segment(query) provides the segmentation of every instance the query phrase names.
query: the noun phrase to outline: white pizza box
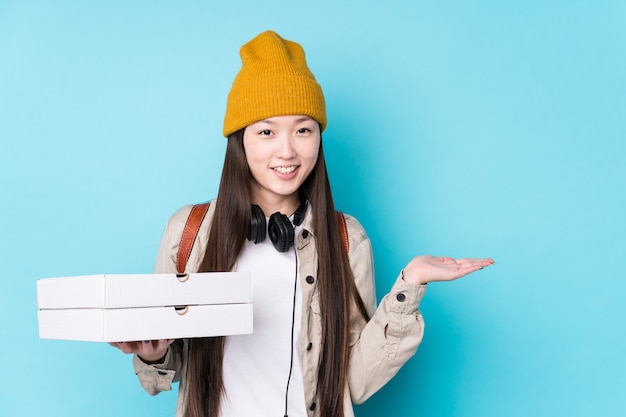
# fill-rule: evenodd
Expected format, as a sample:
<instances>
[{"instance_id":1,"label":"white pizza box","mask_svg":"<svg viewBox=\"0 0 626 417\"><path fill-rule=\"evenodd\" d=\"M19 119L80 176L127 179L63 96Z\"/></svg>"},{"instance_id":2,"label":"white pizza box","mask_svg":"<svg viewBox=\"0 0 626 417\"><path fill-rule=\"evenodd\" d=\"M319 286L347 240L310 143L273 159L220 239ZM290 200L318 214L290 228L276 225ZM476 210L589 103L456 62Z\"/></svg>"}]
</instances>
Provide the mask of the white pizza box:
<instances>
[{"instance_id":1,"label":"white pizza box","mask_svg":"<svg viewBox=\"0 0 626 417\"><path fill-rule=\"evenodd\" d=\"M39 331L41 338L56 339L113 342L181 338L220 336L252 333L252 279L250 273L228 272L224 273L160 274L129 274L81 276L38 279L37 284Z\"/></svg>"},{"instance_id":2,"label":"white pizza box","mask_svg":"<svg viewBox=\"0 0 626 417\"><path fill-rule=\"evenodd\" d=\"M96 275L37 279L38 309L99 308L121 308L174 306L245 303L252 303L252 279L250 273L236 272L215 272L211 273L194 273L181 275L173 274L134 274Z\"/></svg>"},{"instance_id":3,"label":"white pizza box","mask_svg":"<svg viewBox=\"0 0 626 417\"><path fill-rule=\"evenodd\" d=\"M236 304L193 305L185 306L125 308L104 309L100 308L44 309L38 311L40 338L102 342L116 342L232 335L253 333L253 312L251 303Z\"/></svg>"}]
</instances>

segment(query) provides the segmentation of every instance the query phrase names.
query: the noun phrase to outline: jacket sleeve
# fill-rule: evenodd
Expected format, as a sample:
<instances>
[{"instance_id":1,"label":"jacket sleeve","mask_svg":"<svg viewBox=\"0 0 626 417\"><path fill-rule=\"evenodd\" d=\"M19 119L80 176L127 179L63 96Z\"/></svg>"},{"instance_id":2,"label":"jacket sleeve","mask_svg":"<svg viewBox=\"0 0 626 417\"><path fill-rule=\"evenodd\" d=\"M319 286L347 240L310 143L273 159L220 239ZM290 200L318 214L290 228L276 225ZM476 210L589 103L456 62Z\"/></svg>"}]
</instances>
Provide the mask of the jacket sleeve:
<instances>
[{"instance_id":1,"label":"jacket sleeve","mask_svg":"<svg viewBox=\"0 0 626 417\"><path fill-rule=\"evenodd\" d=\"M376 303L373 260L371 243L360 224L354 218L347 216L347 220L350 239L350 261L357 287L371 318L367 322L355 311L351 318L348 382L352 401L357 404L362 403L388 382L415 353L422 339L424 330L424 321L418 309L419 304L426 290L426 285L415 285L405 282L400 273L390 291L382 299L376 309Z\"/></svg>"},{"instance_id":2,"label":"jacket sleeve","mask_svg":"<svg viewBox=\"0 0 626 417\"><path fill-rule=\"evenodd\" d=\"M150 395L155 395L163 391L169 391L173 382L179 381L180 377L180 371L182 367L182 358L183 340L176 340L168 349L164 362L162 364L150 365L145 363L135 354L133 358L133 367L141 385Z\"/></svg>"},{"instance_id":3,"label":"jacket sleeve","mask_svg":"<svg viewBox=\"0 0 626 417\"><path fill-rule=\"evenodd\" d=\"M134 370L143 388L151 395L155 395L162 391L169 391L173 382L179 381L183 363L183 353L184 345L183 340L176 340L168 349L163 364L149 365L142 361L136 354L133 358L133 364ZM165 228L158 251L153 273L176 273L176 257L183 228L191 208L190 206L185 206L169 218Z\"/></svg>"}]
</instances>

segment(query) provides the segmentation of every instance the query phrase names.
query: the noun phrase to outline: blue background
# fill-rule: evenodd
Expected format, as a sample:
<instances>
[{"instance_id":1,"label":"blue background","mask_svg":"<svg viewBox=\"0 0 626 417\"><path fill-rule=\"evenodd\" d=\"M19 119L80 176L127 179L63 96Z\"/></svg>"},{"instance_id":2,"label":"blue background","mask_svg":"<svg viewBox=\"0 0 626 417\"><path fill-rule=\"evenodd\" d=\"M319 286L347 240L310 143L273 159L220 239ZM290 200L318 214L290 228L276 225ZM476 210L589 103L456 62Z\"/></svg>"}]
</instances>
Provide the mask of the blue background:
<instances>
[{"instance_id":1,"label":"blue background","mask_svg":"<svg viewBox=\"0 0 626 417\"><path fill-rule=\"evenodd\" d=\"M493 257L498 265L456 282L431 284L421 307L426 320L426 337L418 352L390 383L357 410L358 416L490 417L513 416L622 416L626 414L625 255L626 213L626 4L622 1L318 1L314 2L200 1L5 1L0 2L0 279L2 375L0 382L0 415L34 416L173 415L176 392L150 397L139 387L128 357L104 344L38 339L36 278L85 274L149 272L166 218L181 205L210 199L216 194L225 146L221 130L227 92L240 65L238 47L263 30L272 29L304 46L309 64L325 91L329 121L324 141L337 206L361 219L374 243L379 297L384 294L407 261L416 254Z\"/></svg>"}]
</instances>

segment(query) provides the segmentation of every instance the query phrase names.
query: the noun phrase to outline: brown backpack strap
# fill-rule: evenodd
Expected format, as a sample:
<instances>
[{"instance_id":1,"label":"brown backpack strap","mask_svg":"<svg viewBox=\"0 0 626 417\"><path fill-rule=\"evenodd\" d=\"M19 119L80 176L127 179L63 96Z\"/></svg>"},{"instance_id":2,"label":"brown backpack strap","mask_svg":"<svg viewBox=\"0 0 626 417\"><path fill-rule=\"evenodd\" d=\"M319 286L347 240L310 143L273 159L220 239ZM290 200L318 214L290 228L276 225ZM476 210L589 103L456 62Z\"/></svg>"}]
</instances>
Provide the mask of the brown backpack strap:
<instances>
[{"instance_id":1,"label":"brown backpack strap","mask_svg":"<svg viewBox=\"0 0 626 417\"><path fill-rule=\"evenodd\" d=\"M208 201L207 203L197 204L193 206L183 230L177 254L176 264L177 272L183 274L185 271L191 252L194 243L199 231L202 222L208 211L210 203Z\"/></svg>"},{"instance_id":2,"label":"brown backpack strap","mask_svg":"<svg viewBox=\"0 0 626 417\"><path fill-rule=\"evenodd\" d=\"M345 217L342 212L338 211L337 212L337 216L340 229L341 236L343 244L346 254L349 254L349 241L347 227Z\"/></svg>"}]
</instances>

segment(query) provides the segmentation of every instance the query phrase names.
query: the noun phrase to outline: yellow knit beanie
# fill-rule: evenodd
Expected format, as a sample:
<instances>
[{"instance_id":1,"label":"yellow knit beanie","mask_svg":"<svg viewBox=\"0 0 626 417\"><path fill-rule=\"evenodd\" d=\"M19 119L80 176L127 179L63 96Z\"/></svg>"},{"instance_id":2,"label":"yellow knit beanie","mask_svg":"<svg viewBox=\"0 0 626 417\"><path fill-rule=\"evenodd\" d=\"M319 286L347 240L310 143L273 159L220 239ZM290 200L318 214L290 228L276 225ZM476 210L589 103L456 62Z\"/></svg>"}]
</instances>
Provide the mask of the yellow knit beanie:
<instances>
[{"instance_id":1,"label":"yellow knit beanie","mask_svg":"<svg viewBox=\"0 0 626 417\"><path fill-rule=\"evenodd\" d=\"M267 31L260 34L240 48L242 66L234 81L228 97L224 122L223 133L225 137L257 121L276 116L293 115L306 115L316 120L324 131L327 122L324 97L320 86L307 66L303 48L297 43L283 39L274 31Z\"/></svg>"}]
</instances>

